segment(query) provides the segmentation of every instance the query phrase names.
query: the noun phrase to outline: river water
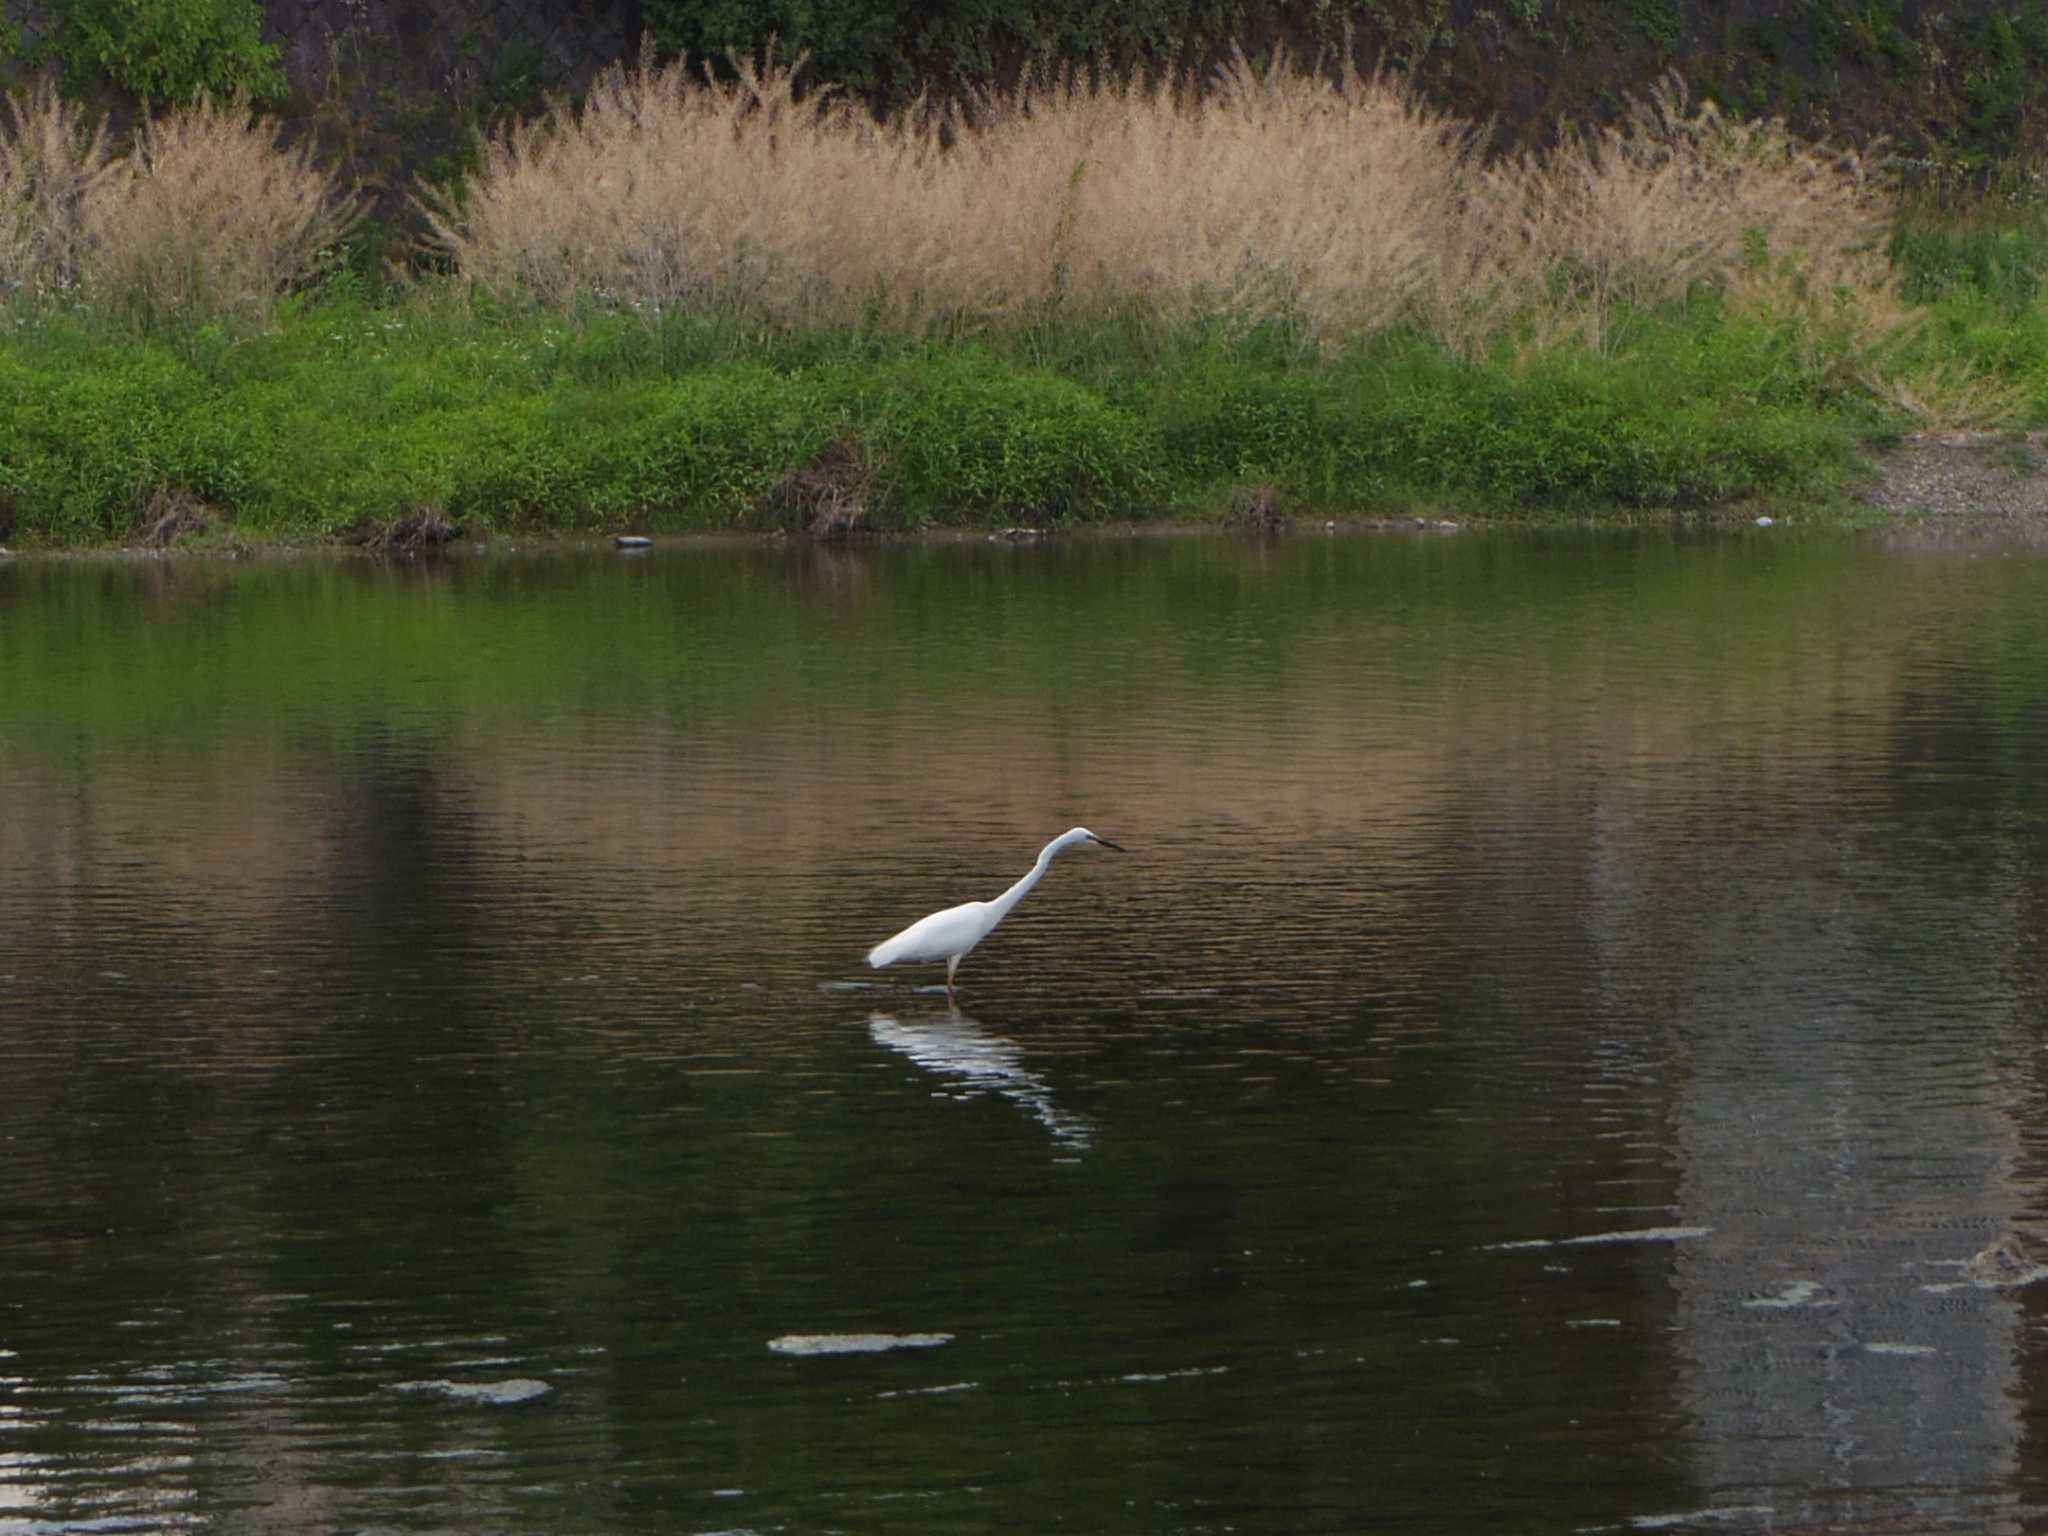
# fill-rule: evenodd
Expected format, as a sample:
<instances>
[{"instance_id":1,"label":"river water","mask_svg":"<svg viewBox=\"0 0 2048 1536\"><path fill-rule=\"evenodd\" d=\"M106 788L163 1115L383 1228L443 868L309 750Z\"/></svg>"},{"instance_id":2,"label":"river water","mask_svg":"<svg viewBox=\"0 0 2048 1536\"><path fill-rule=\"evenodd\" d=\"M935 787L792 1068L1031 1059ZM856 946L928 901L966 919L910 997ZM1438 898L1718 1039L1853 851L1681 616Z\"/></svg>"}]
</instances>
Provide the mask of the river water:
<instances>
[{"instance_id":1,"label":"river water","mask_svg":"<svg viewBox=\"0 0 2048 1536\"><path fill-rule=\"evenodd\" d=\"M441 564L26 561L0 565L0 1531L1116 1532L2048 1531L2048 1285L2035 1286L2048 1129L2048 557L1987 547L1904 548L1784 529L1713 538L1452 536L905 544L840 552L715 545L474 553ZM1130 850L1071 852L963 968L956 1010L931 969L866 973L865 949L929 909L996 893L1077 822Z\"/></svg>"}]
</instances>

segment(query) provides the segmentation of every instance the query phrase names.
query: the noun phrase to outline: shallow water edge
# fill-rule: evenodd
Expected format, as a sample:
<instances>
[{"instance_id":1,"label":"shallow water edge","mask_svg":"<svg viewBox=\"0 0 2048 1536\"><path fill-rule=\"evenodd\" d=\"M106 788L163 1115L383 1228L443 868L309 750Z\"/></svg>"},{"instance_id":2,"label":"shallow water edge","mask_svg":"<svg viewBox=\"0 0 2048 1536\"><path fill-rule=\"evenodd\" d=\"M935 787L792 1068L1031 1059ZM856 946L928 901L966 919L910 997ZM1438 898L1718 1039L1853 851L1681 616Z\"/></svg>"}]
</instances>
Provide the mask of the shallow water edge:
<instances>
[{"instance_id":1,"label":"shallow water edge","mask_svg":"<svg viewBox=\"0 0 2048 1536\"><path fill-rule=\"evenodd\" d=\"M814 545L828 550L910 543L937 546L991 543L1108 542L1229 536L1261 543L1280 538L1369 537L1430 538L1462 534L1558 535L1670 533L1676 537L1734 533L1745 530L1864 535L1908 543L1973 542L2029 545L2048 541L2048 468L2036 477L2016 477L1996 463L1997 446L1984 447L1886 455L1854 495L1822 506L1803 499L1789 509L1767 501L1681 512L1623 508L1486 515L1427 508L1399 513L1340 513L1280 516L1252 527L1207 515L1048 525L1019 524L999 519L982 526L934 526L911 530L864 530L842 538L812 539L779 531L700 530L636 537L634 548L621 545L622 534L487 531L474 535L455 529L452 537L427 549L398 550L365 541L223 527L183 535L168 543L88 541L70 545L32 541L0 546L0 560L102 559L117 560L461 559L514 554L536 559L612 548L628 559L656 548L706 550Z\"/></svg>"}]
</instances>

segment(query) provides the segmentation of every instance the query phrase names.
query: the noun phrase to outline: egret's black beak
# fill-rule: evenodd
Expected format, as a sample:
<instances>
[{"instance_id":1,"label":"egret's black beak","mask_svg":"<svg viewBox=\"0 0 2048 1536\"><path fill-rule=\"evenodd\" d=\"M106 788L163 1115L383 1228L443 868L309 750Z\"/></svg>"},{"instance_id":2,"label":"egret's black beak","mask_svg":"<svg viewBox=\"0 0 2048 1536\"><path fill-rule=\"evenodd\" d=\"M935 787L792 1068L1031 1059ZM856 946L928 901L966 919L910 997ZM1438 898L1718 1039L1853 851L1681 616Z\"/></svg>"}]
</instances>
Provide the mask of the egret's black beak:
<instances>
[{"instance_id":1,"label":"egret's black beak","mask_svg":"<svg viewBox=\"0 0 2048 1536\"><path fill-rule=\"evenodd\" d=\"M1091 839L1103 847L1120 852L1127 851L1122 846L1097 836Z\"/></svg>"}]
</instances>

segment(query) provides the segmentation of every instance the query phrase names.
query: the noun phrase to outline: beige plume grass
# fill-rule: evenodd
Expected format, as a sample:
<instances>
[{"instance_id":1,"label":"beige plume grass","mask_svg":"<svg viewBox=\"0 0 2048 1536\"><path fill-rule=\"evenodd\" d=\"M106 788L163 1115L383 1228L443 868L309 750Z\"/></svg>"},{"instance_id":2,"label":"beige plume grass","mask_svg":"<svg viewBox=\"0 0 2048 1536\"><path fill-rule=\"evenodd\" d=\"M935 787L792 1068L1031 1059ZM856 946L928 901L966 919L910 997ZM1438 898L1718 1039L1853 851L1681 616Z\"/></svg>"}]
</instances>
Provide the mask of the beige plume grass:
<instances>
[{"instance_id":1,"label":"beige plume grass","mask_svg":"<svg viewBox=\"0 0 2048 1536\"><path fill-rule=\"evenodd\" d=\"M276 124L236 106L220 107L204 101L147 119L126 154L111 153L104 124L91 125L45 81L10 99L0 129L0 284L29 303L76 295L164 319L191 321L237 314L263 316L293 286L316 275L355 215L332 172L319 164L308 145L283 145Z\"/></svg>"},{"instance_id":2,"label":"beige plume grass","mask_svg":"<svg viewBox=\"0 0 2048 1536\"><path fill-rule=\"evenodd\" d=\"M1798 141L1775 122L1737 123L1669 82L1619 121L1542 153L1486 163L1473 126L1435 111L1394 77L1303 71L1283 57L1260 69L1238 56L1197 92L1185 81L1109 81L1081 73L977 105L963 120L921 110L880 124L828 90L800 92L798 66L743 66L728 80L679 62L611 71L578 109L562 103L490 140L461 207L431 206L432 227L469 280L558 306L593 297L656 311L734 296L797 321L881 314L898 324L995 319L1062 305L1144 304L1167 316L1206 306L1252 315L1284 307L1329 336L1414 320L1462 347L1489 335L1505 315L1548 310L1553 330L1597 337L1600 315L1615 305L1663 302L1710 281L1742 303L1787 304L1850 290L1880 299L1890 288L1878 239L1888 212L1865 158Z\"/></svg>"}]
</instances>

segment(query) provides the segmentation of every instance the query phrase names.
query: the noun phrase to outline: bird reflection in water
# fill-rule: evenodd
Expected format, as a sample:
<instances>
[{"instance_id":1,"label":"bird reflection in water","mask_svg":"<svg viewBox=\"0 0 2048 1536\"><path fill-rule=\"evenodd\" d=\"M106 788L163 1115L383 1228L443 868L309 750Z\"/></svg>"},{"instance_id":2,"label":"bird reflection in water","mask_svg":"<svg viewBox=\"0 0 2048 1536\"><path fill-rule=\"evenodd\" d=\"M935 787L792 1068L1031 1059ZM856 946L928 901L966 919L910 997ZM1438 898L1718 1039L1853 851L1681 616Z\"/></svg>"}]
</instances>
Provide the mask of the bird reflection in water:
<instances>
[{"instance_id":1,"label":"bird reflection in water","mask_svg":"<svg viewBox=\"0 0 2048 1536\"><path fill-rule=\"evenodd\" d=\"M1020 1106L1045 1127L1058 1147L1076 1154L1088 1148L1093 1128L1085 1118L1057 1105L1050 1083L1027 1067L1023 1050L1014 1042L987 1029L957 1011L904 1020L879 1012L869 1016L870 1037L877 1043L904 1056L920 1068L950 1083L950 1096L964 1101L989 1092Z\"/></svg>"}]
</instances>

